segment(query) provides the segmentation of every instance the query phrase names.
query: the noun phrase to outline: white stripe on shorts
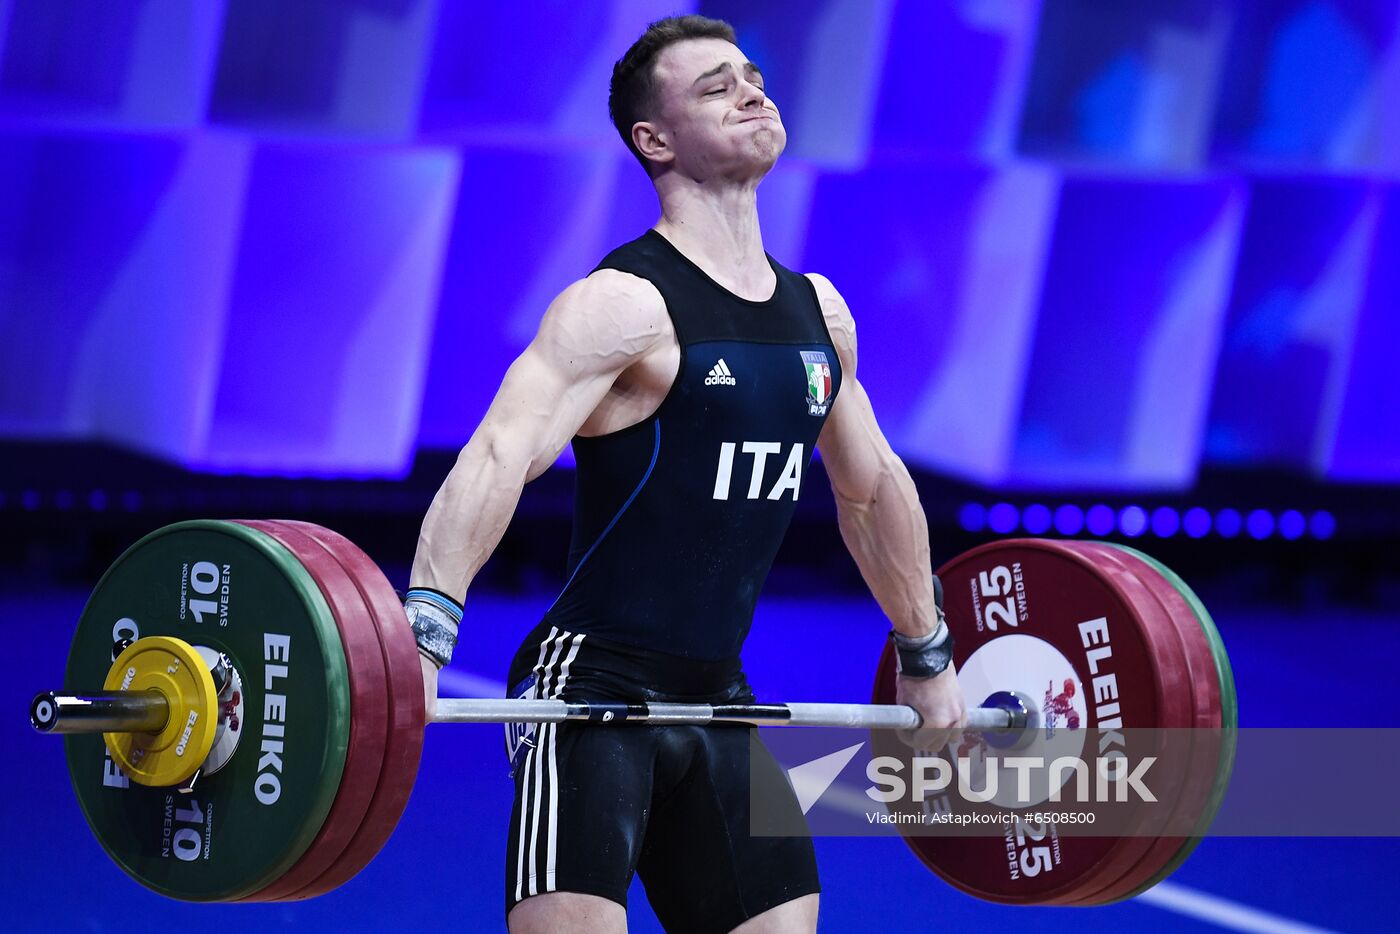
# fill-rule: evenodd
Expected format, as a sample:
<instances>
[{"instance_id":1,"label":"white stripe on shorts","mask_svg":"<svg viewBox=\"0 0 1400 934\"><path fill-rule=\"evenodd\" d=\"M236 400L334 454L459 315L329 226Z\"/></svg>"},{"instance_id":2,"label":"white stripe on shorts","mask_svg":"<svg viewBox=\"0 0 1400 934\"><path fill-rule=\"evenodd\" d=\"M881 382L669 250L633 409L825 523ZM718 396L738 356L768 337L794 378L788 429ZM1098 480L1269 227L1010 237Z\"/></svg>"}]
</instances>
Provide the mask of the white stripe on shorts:
<instances>
[{"instance_id":1,"label":"white stripe on shorts","mask_svg":"<svg viewBox=\"0 0 1400 934\"><path fill-rule=\"evenodd\" d=\"M515 889L515 897L518 902L523 896L522 888L525 875L524 855L526 850L526 838L525 834L528 802L531 783L532 769L536 755L539 737L537 732L536 743L527 753L521 767L524 771L522 783L519 832L517 850L517 881ZM546 667L545 660L551 643L559 633L557 627L551 627L550 633L541 644L537 663L532 672L536 679L533 693L537 700L540 696L540 680Z\"/></svg>"},{"instance_id":2,"label":"white stripe on shorts","mask_svg":"<svg viewBox=\"0 0 1400 934\"><path fill-rule=\"evenodd\" d=\"M548 761L549 789L549 811L547 837L545 852L545 869L544 892L555 891L557 826L558 815L556 754L555 743L557 724L549 724ZM562 693L567 680L570 666L577 655L585 634L580 633L573 638L569 653L563 663L560 673L556 696Z\"/></svg>"}]
</instances>

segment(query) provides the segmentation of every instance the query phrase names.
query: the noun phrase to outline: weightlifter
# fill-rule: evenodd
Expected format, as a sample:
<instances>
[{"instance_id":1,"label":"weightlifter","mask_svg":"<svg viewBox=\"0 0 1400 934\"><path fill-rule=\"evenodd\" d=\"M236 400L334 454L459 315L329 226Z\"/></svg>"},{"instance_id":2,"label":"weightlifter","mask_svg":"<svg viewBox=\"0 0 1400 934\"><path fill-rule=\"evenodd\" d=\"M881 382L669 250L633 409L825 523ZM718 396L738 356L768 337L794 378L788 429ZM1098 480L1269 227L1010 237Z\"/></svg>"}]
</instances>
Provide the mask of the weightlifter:
<instances>
[{"instance_id":1,"label":"weightlifter","mask_svg":"<svg viewBox=\"0 0 1400 934\"><path fill-rule=\"evenodd\" d=\"M753 699L739 660L758 594L788 525L815 446L835 491L841 535L878 603L891 621L901 665L897 699L923 714L927 742L964 722L965 712L932 582L927 527L909 474L882 434L858 379L855 325L846 303L827 278L790 272L764 253L755 190L785 148L786 132L759 69L744 56L728 23L694 15L654 22L614 67L608 106L617 129L654 184L662 213L653 229L610 252L591 274L567 287L547 308L535 338L507 371L495 399L433 501L423 523L406 608L420 644L428 705L435 705L438 668L450 658L468 586L503 536L525 483L542 473L571 439L577 463L577 490L567 584L516 654L508 679L517 697L742 704ZM671 931L812 931L816 925L819 883L810 839L749 836L749 730L730 726L599 727L569 723L508 732L515 788L506 866L507 921L512 932L624 932L626 895L633 872L639 873L660 921ZM785 795L783 807L798 808L777 764L769 758L751 765ZM801 630L788 634L795 665L820 651Z\"/></svg>"}]
</instances>

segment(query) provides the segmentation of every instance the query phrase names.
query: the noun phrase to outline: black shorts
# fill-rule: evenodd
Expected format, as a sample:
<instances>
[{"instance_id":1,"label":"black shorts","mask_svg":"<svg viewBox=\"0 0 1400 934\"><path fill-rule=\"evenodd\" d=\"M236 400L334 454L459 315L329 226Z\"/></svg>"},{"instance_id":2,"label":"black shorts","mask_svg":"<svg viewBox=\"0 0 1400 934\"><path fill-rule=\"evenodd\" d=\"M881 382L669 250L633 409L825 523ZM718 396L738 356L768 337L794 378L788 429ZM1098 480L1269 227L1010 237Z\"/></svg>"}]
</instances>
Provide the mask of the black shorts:
<instances>
[{"instance_id":1,"label":"black shorts","mask_svg":"<svg viewBox=\"0 0 1400 934\"><path fill-rule=\"evenodd\" d=\"M723 932L781 903L820 891L812 842L807 836L750 836L750 794L761 789L765 806L791 807L783 826L806 826L786 775L749 727L741 725L663 726L572 723L507 726L507 752L511 756L515 786L506 868L506 910L534 894L562 891L599 895L625 906L632 875L639 873L658 919L669 932ZM754 700L737 659L713 662L669 656L540 625L525 641L511 666L513 696L625 702L750 703ZM750 762L757 788L750 786Z\"/></svg>"}]
</instances>

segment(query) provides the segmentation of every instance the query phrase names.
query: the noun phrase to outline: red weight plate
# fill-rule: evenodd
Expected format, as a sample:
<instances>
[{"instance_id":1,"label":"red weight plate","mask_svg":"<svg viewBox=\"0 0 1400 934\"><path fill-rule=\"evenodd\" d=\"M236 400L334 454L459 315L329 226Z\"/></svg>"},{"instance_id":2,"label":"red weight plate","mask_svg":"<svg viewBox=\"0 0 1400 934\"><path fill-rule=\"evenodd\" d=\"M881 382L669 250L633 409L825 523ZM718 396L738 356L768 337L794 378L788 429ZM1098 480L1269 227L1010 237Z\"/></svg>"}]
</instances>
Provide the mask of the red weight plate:
<instances>
[{"instance_id":1,"label":"red weight plate","mask_svg":"<svg viewBox=\"0 0 1400 934\"><path fill-rule=\"evenodd\" d=\"M1071 542L1072 547L1105 561L1116 560L1127 566L1145 585L1162 605L1180 637L1190 677L1189 684L1194 700L1193 728L1218 731L1222 724L1221 686L1209 642L1192 608L1178 589L1149 564L1132 554L1110 545L1094 542ZM1190 817L1199 814L1205 806L1214 783L1220 750L1209 742L1195 741L1177 746L1175 739L1172 746L1188 757L1181 765L1181 781L1177 787L1169 827L1179 827L1195 822ZM1161 836L1153 840L1140 860L1118 880L1086 893L1072 901L1077 905L1106 904L1128 895L1161 870L1190 839L1182 836Z\"/></svg>"},{"instance_id":2,"label":"red weight plate","mask_svg":"<svg viewBox=\"0 0 1400 934\"><path fill-rule=\"evenodd\" d=\"M1238 720L1238 703L1230 663L1218 631L1208 611L1188 585L1170 569L1150 556L1120 545L1120 550L1129 551L1146 563L1178 590L1192 609L1211 650L1221 691L1221 731L1209 733L1205 739L1209 757L1214 757L1216 762L1215 780L1204 808L1197 816L1188 841L1156 874L1145 881L1138 889L1126 894L1123 898L1132 898L1166 878L1190 856L1213 821L1227 792L1235 755Z\"/></svg>"},{"instance_id":3,"label":"red weight plate","mask_svg":"<svg viewBox=\"0 0 1400 934\"><path fill-rule=\"evenodd\" d=\"M419 766L425 722L424 688L418 650L397 595L376 564L348 539L329 529L307 523L287 522L287 526L304 531L333 553L355 583L371 611L383 657L387 665L389 715L387 741L382 768L370 806L352 841L334 864L308 886L286 897L297 900L321 895L345 883L367 865L380 850L395 829L412 790Z\"/></svg>"},{"instance_id":4,"label":"red weight plate","mask_svg":"<svg viewBox=\"0 0 1400 934\"><path fill-rule=\"evenodd\" d=\"M316 879L339 858L359 828L374 795L383 762L386 740L386 672L378 638L366 605L355 583L328 551L304 532L274 520L250 520L240 523L257 529L277 539L307 568L319 586L333 612L345 650L351 702L351 721L345 767L335 799L322 828L306 852L283 876L243 900L248 901L270 901L286 896Z\"/></svg>"},{"instance_id":5,"label":"red weight plate","mask_svg":"<svg viewBox=\"0 0 1400 934\"><path fill-rule=\"evenodd\" d=\"M1081 542L1063 542L1059 544L1081 553L1104 573L1113 575L1130 599L1143 625L1143 634L1151 643L1150 651L1164 684L1174 684L1175 699L1181 710L1177 719L1141 724L1125 722L1125 726L1177 728L1189 727L1195 722L1196 710L1190 670L1178 625L1151 587L1115 549L1104 545L1101 549L1084 549ZM1067 893L1048 899L1046 903L1060 905L1078 904L1090 894L1122 879L1153 850L1172 813L1172 804L1144 804L1139 810L1130 835L1116 838L1098 868L1085 874L1083 884ZM1166 733L1153 737L1161 746L1150 784L1159 789L1181 789L1186 782L1190 763L1172 747Z\"/></svg>"},{"instance_id":6,"label":"red weight plate","mask_svg":"<svg viewBox=\"0 0 1400 934\"><path fill-rule=\"evenodd\" d=\"M1042 540L1010 540L986 545L959 556L940 569L949 625L955 634L958 675L969 705L977 705L995 691L1019 691L1030 695L1050 718L1037 733L1064 741L1080 728L1112 727L1115 717L1126 727L1182 727L1192 720L1190 697L1185 690L1186 667L1178 639L1140 581L1121 567L1104 566L1062 543ZM1010 836L905 836L906 842L929 868L957 888L983 899L1005 903L1043 903L1100 888L1104 878L1116 879L1130 866L1124 851L1133 838L1060 835L1052 823L1035 835L1033 825L1017 825L1025 833L1012 842ZM877 676L874 698L877 703L893 703L895 675L892 652L886 647ZM966 802L951 799L934 807L969 808ZM1117 698L1095 700L1094 693L1107 694L1116 684ZM875 735L877 745L895 740Z\"/></svg>"}]
</instances>

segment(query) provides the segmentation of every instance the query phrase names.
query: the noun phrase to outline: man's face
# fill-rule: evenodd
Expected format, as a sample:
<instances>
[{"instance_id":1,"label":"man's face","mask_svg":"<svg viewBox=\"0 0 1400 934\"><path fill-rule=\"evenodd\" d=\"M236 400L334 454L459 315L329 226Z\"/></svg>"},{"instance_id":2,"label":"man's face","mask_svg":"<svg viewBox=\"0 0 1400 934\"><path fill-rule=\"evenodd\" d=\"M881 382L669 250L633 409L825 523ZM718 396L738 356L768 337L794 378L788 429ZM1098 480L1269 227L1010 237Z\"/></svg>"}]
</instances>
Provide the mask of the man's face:
<instances>
[{"instance_id":1,"label":"man's face","mask_svg":"<svg viewBox=\"0 0 1400 934\"><path fill-rule=\"evenodd\" d=\"M720 39L706 38L680 41L665 48L656 61L657 112L650 122L666 144L674 166L701 180L715 176L760 177L771 168L786 145L786 133L775 105L765 96L763 76L735 45Z\"/></svg>"}]
</instances>

